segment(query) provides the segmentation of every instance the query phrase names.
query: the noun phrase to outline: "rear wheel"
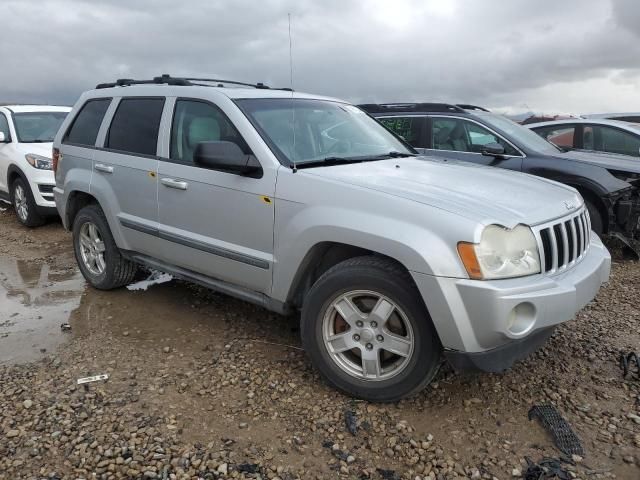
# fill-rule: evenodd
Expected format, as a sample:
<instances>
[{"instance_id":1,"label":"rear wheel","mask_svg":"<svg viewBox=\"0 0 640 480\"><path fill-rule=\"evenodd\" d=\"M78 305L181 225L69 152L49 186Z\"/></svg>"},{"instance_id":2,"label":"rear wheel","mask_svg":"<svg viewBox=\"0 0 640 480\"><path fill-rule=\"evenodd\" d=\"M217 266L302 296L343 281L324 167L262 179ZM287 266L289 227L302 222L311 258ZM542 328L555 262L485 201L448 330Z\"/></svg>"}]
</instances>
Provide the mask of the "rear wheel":
<instances>
[{"instance_id":1,"label":"rear wheel","mask_svg":"<svg viewBox=\"0 0 640 480\"><path fill-rule=\"evenodd\" d=\"M32 193L28 183L18 176L12 184L11 193L11 197L18 220L24 225L28 227L35 227L43 225L45 222L44 218L38 213L36 204Z\"/></svg>"},{"instance_id":2,"label":"rear wheel","mask_svg":"<svg viewBox=\"0 0 640 480\"><path fill-rule=\"evenodd\" d=\"M394 401L416 392L428 384L437 371L440 362L441 348L436 332L419 294L407 272L392 261L375 257L360 257L344 261L328 270L313 286L307 296L302 313L302 341L314 364L329 383L354 396L373 401Z\"/></svg>"},{"instance_id":3,"label":"rear wheel","mask_svg":"<svg viewBox=\"0 0 640 480\"><path fill-rule=\"evenodd\" d=\"M76 259L81 271L86 279L93 287L104 290L114 289L131 283L135 276L138 265L123 257L114 240L107 221L102 210L98 205L93 204L82 208L75 218L73 224L73 242Z\"/></svg>"}]
</instances>

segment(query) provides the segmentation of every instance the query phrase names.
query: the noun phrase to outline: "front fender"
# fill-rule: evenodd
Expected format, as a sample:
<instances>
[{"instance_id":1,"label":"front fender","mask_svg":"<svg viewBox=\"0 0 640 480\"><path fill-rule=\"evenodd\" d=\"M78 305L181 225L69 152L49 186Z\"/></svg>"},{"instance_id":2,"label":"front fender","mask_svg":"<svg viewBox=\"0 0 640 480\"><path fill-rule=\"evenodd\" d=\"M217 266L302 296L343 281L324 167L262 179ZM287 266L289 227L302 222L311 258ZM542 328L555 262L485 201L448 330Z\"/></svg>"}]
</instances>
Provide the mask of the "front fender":
<instances>
[{"instance_id":1,"label":"front fender","mask_svg":"<svg viewBox=\"0 0 640 480\"><path fill-rule=\"evenodd\" d=\"M279 200L276 204L277 213L275 235L275 258L272 296L280 301L286 301L307 255L319 243L332 242L365 249L387 256L399 262L409 271L431 275L467 278L467 274L458 256L456 248L458 240L470 240L475 227L473 222L440 210L431 211L427 217L415 205L407 204L408 208L416 208L416 215L404 215L402 219L396 218L372 211L364 211L335 206L324 206L310 207Z\"/></svg>"}]
</instances>

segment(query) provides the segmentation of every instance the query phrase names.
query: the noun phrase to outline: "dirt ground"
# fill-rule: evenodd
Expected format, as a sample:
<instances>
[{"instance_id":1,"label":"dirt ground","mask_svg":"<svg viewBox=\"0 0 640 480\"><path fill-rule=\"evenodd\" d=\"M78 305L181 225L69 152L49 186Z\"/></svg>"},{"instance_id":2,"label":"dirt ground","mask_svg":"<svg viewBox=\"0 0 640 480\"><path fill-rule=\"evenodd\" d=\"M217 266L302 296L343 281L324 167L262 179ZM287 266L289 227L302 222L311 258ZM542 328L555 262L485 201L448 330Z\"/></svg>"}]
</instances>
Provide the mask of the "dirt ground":
<instances>
[{"instance_id":1,"label":"dirt ground","mask_svg":"<svg viewBox=\"0 0 640 480\"><path fill-rule=\"evenodd\" d=\"M352 400L322 383L300 347L297 319L280 317L259 308L176 280L151 287L146 291L97 291L87 287L76 267L70 236L56 220L34 231L19 226L11 210L0 211L0 479L123 478L302 478L396 479L457 478L520 478L526 469L526 456L534 461L562 455L539 422L526 417L532 405L549 403L557 407L581 439L586 454L562 465L571 478L603 478L640 479L640 374L624 379L617 360L621 351L640 351L640 264L616 259L609 285L572 321L560 327L543 349L503 374L458 374L444 367L432 385L418 395L395 404L378 405ZM109 380L77 387L77 378L107 373ZM345 411L353 412L358 426L354 436L346 428ZM72 329L63 333L60 324L68 322Z\"/></svg>"}]
</instances>

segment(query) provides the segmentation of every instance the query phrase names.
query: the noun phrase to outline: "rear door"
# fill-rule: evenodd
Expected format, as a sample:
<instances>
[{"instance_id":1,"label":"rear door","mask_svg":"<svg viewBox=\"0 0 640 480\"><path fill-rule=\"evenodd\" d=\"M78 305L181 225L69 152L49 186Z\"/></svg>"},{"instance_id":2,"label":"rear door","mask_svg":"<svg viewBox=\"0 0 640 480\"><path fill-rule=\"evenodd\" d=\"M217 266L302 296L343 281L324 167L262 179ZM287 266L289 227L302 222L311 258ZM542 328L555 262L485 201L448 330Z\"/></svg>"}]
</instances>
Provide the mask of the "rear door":
<instances>
[{"instance_id":1,"label":"rear door","mask_svg":"<svg viewBox=\"0 0 640 480\"><path fill-rule=\"evenodd\" d=\"M9 126L9 120L7 114L0 110L0 132L4 133L5 141L0 144L0 191L8 194L9 189L7 183L7 178L8 168L10 161L11 154L10 153L12 149L10 144L12 137Z\"/></svg>"},{"instance_id":2,"label":"rear door","mask_svg":"<svg viewBox=\"0 0 640 480\"><path fill-rule=\"evenodd\" d=\"M269 293L273 260L273 229L274 221L273 194L275 190L276 170L262 168L261 178L253 178L200 167L194 164L193 153L199 142L226 141L235 143L247 154L252 154L251 149L226 114L214 103L197 99L177 98L172 116L169 135L168 158L163 158L159 165L159 183L158 187L160 236L163 241L164 260L174 265L261 293Z\"/></svg>"},{"instance_id":3,"label":"rear door","mask_svg":"<svg viewBox=\"0 0 640 480\"><path fill-rule=\"evenodd\" d=\"M430 123L428 130L430 134L427 152L432 152L444 157L453 158L486 165L515 170L521 170L523 154L508 141L495 132L475 121L459 117L433 115L429 117ZM482 155L483 146L491 143L499 143L505 148L506 158L499 158Z\"/></svg>"},{"instance_id":4,"label":"rear door","mask_svg":"<svg viewBox=\"0 0 640 480\"><path fill-rule=\"evenodd\" d=\"M115 101L106 117L111 119L101 129L98 144L102 146L96 150L93 163L92 191L108 208L107 215L113 228L118 228L122 235L123 244L118 246L124 249L152 255L159 246L158 231L157 181L158 159L157 154L160 123L165 102L165 97L124 97Z\"/></svg>"},{"instance_id":5,"label":"rear door","mask_svg":"<svg viewBox=\"0 0 640 480\"><path fill-rule=\"evenodd\" d=\"M640 136L616 127L606 125L590 124L583 125L583 149L633 156L637 157L640 156Z\"/></svg>"}]
</instances>

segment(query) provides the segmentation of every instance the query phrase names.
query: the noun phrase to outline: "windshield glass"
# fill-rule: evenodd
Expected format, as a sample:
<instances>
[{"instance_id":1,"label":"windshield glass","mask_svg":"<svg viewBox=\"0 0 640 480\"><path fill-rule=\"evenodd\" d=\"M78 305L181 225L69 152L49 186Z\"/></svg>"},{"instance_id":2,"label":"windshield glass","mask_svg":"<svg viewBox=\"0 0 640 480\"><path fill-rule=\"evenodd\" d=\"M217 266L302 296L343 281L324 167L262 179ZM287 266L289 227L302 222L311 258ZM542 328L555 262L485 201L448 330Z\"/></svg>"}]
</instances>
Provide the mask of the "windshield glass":
<instances>
[{"instance_id":1,"label":"windshield glass","mask_svg":"<svg viewBox=\"0 0 640 480\"><path fill-rule=\"evenodd\" d=\"M353 160L386 155L391 152L412 155L412 151L376 121L359 109L351 105L331 101L319 100L277 98L279 99L248 99L236 100L240 107L258 129L277 157L289 164L294 163L298 165L334 157Z\"/></svg>"},{"instance_id":2,"label":"windshield glass","mask_svg":"<svg viewBox=\"0 0 640 480\"><path fill-rule=\"evenodd\" d=\"M29 112L25 113L15 113L13 116L14 120L14 124L19 142L26 143L47 143L52 142L61 124L67 116L67 112Z\"/></svg>"},{"instance_id":3,"label":"windshield glass","mask_svg":"<svg viewBox=\"0 0 640 480\"><path fill-rule=\"evenodd\" d=\"M475 113L490 125L501 130L508 135L508 139L521 148L532 150L542 153L557 154L561 149L546 140L525 126L518 124L507 118L500 115L492 114L485 114Z\"/></svg>"}]
</instances>

